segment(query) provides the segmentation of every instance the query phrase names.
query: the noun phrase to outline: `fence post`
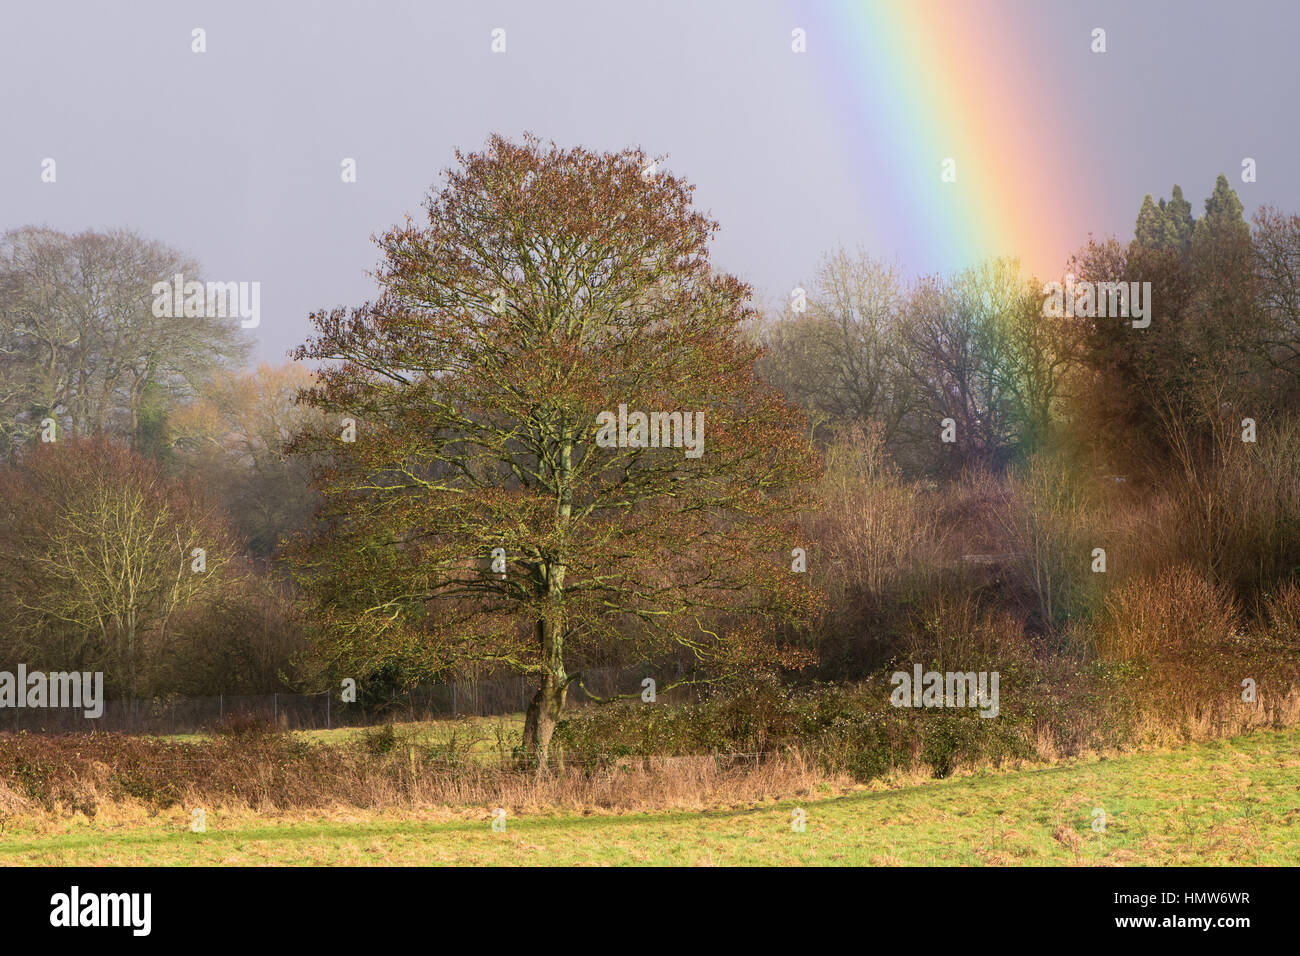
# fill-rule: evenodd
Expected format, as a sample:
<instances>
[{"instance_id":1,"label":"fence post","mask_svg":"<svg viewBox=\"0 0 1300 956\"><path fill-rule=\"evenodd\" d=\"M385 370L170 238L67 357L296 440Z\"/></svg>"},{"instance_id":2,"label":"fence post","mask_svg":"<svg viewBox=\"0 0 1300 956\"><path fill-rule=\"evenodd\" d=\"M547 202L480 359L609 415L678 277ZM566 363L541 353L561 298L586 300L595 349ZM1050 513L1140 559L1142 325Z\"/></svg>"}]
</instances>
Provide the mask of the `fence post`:
<instances>
[{"instance_id":1,"label":"fence post","mask_svg":"<svg viewBox=\"0 0 1300 956\"><path fill-rule=\"evenodd\" d=\"M278 692L273 693L273 723L278 723Z\"/></svg>"},{"instance_id":2,"label":"fence post","mask_svg":"<svg viewBox=\"0 0 1300 956\"><path fill-rule=\"evenodd\" d=\"M332 696L330 692L326 692L327 704L327 729L331 729L331 704Z\"/></svg>"},{"instance_id":3,"label":"fence post","mask_svg":"<svg viewBox=\"0 0 1300 956\"><path fill-rule=\"evenodd\" d=\"M458 716L457 682L453 679L452 683L453 697L453 718Z\"/></svg>"}]
</instances>

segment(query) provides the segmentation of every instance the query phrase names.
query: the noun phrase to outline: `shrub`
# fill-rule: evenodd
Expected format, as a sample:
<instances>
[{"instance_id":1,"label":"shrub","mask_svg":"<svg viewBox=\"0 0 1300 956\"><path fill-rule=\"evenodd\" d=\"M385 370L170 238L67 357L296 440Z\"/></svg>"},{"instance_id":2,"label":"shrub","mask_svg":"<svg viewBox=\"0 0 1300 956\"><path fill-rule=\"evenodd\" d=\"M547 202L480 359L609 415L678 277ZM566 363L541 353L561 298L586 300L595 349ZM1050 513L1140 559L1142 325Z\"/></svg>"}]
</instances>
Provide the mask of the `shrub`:
<instances>
[{"instance_id":1,"label":"shrub","mask_svg":"<svg viewBox=\"0 0 1300 956\"><path fill-rule=\"evenodd\" d=\"M1290 581L1270 593L1263 596L1263 611L1260 616L1272 637L1285 643L1300 647L1300 582Z\"/></svg>"},{"instance_id":2,"label":"shrub","mask_svg":"<svg viewBox=\"0 0 1300 956\"><path fill-rule=\"evenodd\" d=\"M397 734L392 724L388 723L376 728L364 730L358 738L363 751L373 755L380 756L393 752L397 744Z\"/></svg>"},{"instance_id":3,"label":"shrub","mask_svg":"<svg viewBox=\"0 0 1300 956\"><path fill-rule=\"evenodd\" d=\"M903 481L897 468L885 456L882 430L877 426L854 426L846 431L828 450L827 465L820 489L821 508L807 529L821 545L827 561L827 584L842 591L858 589L871 596L880 597L906 577L926 554L933 550L936 529L932 513L918 506L917 488Z\"/></svg>"},{"instance_id":4,"label":"shrub","mask_svg":"<svg viewBox=\"0 0 1300 956\"><path fill-rule=\"evenodd\" d=\"M1032 722L1028 717L1004 714L997 720L982 719L974 711L943 712L896 709L888 706L889 690L881 677L853 688L818 685L795 692L762 683L694 705L645 707L636 705L590 708L571 714L557 727L556 740L563 742L567 755L588 766L609 766L624 758L662 755L719 754L775 755L795 748L809 754L828 773L845 773L865 782L895 771L928 768L937 776L948 776L959 766L1029 757L1033 752Z\"/></svg>"},{"instance_id":5,"label":"shrub","mask_svg":"<svg viewBox=\"0 0 1300 956\"><path fill-rule=\"evenodd\" d=\"M987 606L978 595L966 590L940 590L922 601L902 647L908 664L918 663L941 670L994 670L1029 661L1034 656L1025 633L1024 620L1008 610Z\"/></svg>"},{"instance_id":6,"label":"shrub","mask_svg":"<svg viewBox=\"0 0 1300 956\"><path fill-rule=\"evenodd\" d=\"M1007 481L1005 519L1017 555L1013 565L1025 590L1034 596L1035 609L1041 623L1051 630L1089 615L1099 605L1104 576L1092 572L1091 552L1097 541L1096 527L1101 516L1097 503L1089 500L1086 486L1063 460L1035 454Z\"/></svg>"},{"instance_id":7,"label":"shrub","mask_svg":"<svg viewBox=\"0 0 1300 956\"><path fill-rule=\"evenodd\" d=\"M1158 533L1175 543L1180 556L1213 580L1232 588L1244 600L1290 580L1300 569L1300 473L1295 466L1300 459L1300 419L1290 417L1260 425L1257 443L1242 442L1236 415L1216 421L1214 441L1207 447L1196 444L1172 418L1170 426L1181 471L1173 482L1172 504Z\"/></svg>"},{"instance_id":8,"label":"shrub","mask_svg":"<svg viewBox=\"0 0 1300 956\"><path fill-rule=\"evenodd\" d=\"M1177 658L1188 660L1196 651L1219 645L1231 639L1239 625L1237 611L1231 596L1190 567L1180 567L1142 576L1115 589L1105 600L1105 615L1094 631L1098 658L1106 662L1121 662L1140 658L1167 661Z\"/></svg>"}]
</instances>

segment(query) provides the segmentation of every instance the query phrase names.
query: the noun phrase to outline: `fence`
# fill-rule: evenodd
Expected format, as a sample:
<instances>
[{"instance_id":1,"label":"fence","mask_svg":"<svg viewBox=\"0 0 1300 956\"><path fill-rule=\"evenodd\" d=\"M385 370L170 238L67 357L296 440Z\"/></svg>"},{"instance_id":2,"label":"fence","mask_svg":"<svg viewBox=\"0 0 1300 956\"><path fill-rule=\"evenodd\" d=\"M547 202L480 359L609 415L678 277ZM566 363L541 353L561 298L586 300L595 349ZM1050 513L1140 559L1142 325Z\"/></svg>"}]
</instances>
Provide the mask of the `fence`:
<instances>
[{"instance_id":1,"label":"fence","mask_svg":"<svg viewBox=\"0 0 1300 956\"><path fill-rule=\"evenodd\" d=\"M468 716L495 716L525 711L536 687L525 677L477 681L461 681L417 687L370 707L340 701L340 692L313 694L226 695L192 698L163 698L106 701L99 718L85 718L83 708L0 708L0 732L58 733L98 731L165 735L203 732L231 717L237 716L268 721L284 729L307 730L369 725L404 720L422 720ZM583 685L598 698L641 693L643 677L655 675L651 669L610 669L583 671ZM569 689L568 703L580 706L591 702L591 695L575 682ZM693 696L688 688L680 687L657 696L671 702ZM665 686L670 682L661 675L656 679Z\"/></svg>"}]
</instances>

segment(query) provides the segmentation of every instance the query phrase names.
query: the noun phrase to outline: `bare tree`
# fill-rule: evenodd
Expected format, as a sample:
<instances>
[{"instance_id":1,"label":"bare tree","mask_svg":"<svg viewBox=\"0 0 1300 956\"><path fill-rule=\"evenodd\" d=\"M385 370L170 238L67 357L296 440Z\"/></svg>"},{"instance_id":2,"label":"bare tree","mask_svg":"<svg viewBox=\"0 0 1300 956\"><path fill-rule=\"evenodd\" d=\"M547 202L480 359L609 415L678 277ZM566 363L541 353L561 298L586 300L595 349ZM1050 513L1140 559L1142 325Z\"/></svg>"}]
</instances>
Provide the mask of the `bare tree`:
<instances>
[{"instance_id":1,"label":"bare tree","mask_svg":"<svg viewBox=\"0 0 1300 956\"><path fill-rule=\"evenodd\" d=\"M176 410L169 420L169 439L177 451L178 465L217 494L254 555L269 556L282 538L307 527L319 500L309 486L310 462L303 457L285 454L285 447L295 434L308 430L323 430L326 424L318 412L296 401L299 391L313 384L313 372L303 363L289 363L279 366L260 365L255 371L222 377L205 387L200 398Z\"/></svg>"},{"instance_id":2,"label":"bare tree","mask_svg":"<svg viewBox=\"0 0 1300 956\"><path fill-rule=\"evenodd\" d=\"M898 320L905 298L897 269L860 251L854 256L841 248L825 259L808 294L806 313L787 312L763 325L759 336L770 353L761 366L763 376L801 405L814 420L832 424L876 422L883 426L886 443L895 438L905 416L913 408L912 387L899 360Z\"/></svg>"},{"instance_id":3,"label":"bare tree","mask_svg":"<svg viewBox=\"0 0 1300 956\"><path fill-rule=\"evenodd\" d=\"M950 284L932 279L920 283L909 298L903 319L901 360L918 387L918 407L923 411L912 420L910 440L935 447L943 419L953 420L959 464L981 464L1000 467L1047 439L1065 373L1075 359L1066 330L1043 316L1036 284L1022 278L1016 260L994 259L959 274Z\"/></svg>"},{"instance_id":4,"label":"bare tree","mask_svg":"<svg viewBox=\"0 0 1300 956\"><path fill-rule=\"evenodd\" d=\"M161 475L156 464L99 437L39 445L18 464L0 470L0 497L8 504L0 516L0 605L20 647L12 648L30 659L49 658L43 643L51 633L69 634L80 662L106 666L112 687L130 694L138 690L145 641L164 641L173 614L213 587L235 552L225 527L190 489Z\"/></svg>"},{"instance_id":5,"label":"bare tree","mask_svg":"<svg viewBox=\"0 0 1300 956\"><path fill-rule=\"evenodd\" d=\"M1254 244L1261 302L1265 310L1264 356L1275 368L1295 371L1300 369L1300 215L1286 215L1271 207L1264 207L1255 215Z\"/></svg>"},{"instance_id":6,"label":"bare tree","mask_svg":"<svg viewBox=\"0 0 1300 956\"><path fill-rule=\"evenodd\" d=\"M111 433L136 439L142 410L151 393L185 394L231 360L242 359L247 349L235 317L154 316L152 286L177 274L198 280L198 265L179 252L125 230L70 235L46 228L26 227L0 236L0 396L9 448L27 441L45 416L54 418L71 434Z\"/></svg>"}]
</instances>

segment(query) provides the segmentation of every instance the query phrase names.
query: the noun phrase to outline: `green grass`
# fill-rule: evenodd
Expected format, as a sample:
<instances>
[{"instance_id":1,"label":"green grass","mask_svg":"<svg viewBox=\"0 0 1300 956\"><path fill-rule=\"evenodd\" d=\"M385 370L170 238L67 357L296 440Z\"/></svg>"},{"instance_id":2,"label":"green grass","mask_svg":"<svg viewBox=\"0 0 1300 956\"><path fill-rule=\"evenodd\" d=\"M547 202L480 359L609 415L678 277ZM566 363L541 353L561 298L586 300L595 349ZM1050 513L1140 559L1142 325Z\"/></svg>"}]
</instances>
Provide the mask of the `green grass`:
<instances>
[{"instance_id":1,"label":"green grass","mask_svg":"<svg viewBox=\"0 0 1300 956\"><path fill-rule=\"evenodd\" d=\"M206 833L189 832L189 811L181 809L119 827L82 820L42 825L41 833L10 825L0 833L0 863L56 865L297 864L420 864L951 865L1255 865L1300 864L1300 728L1195 745L1172 751L1072 762L1044 769L988 773L889 790L862 790L836 798L777 802L743 809L615 815L508 815L504 832L492 831L488 806L453 819L453 811L356 811L268 818L250 814L208 813ZM806 813L806 832L793 832L790 824L796 807ZM1106 811L1105 833L1093 832L1094 807Z\"/></svg>"},{"instance_id":2,"label":"green grass","mask_svg":"<svg viewBox=\"0 0 1300 956\"><path fill-rule=\"evenodd\" d=\"M395 724L394 728L404 743L429 746L446 745L454 737L471 745L473 753L499 757L498 739L517 743L521 740L524 721L523 713L486 717L467 717ZM377 728L346 727L326 730L294 731L294 735L316 743L336 745L356 740L367 733L373 733Z\"/></svg>"}]
</instances>

